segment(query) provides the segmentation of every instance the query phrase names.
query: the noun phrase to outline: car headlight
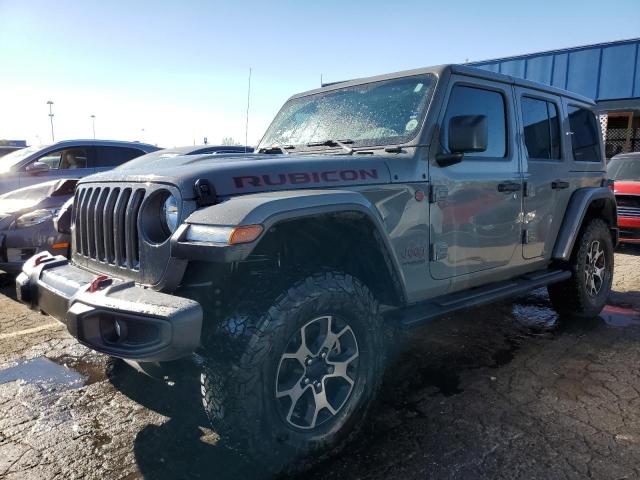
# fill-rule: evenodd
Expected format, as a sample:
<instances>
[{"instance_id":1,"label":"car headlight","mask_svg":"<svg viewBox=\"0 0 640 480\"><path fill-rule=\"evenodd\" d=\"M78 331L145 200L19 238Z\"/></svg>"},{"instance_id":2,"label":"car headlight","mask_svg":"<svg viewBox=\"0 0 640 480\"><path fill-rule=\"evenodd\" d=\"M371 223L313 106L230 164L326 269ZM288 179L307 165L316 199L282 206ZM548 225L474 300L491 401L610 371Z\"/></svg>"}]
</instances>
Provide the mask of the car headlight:
<instances>
[{"instance_id":1,"label":"car headlight","mask_svg":"<svg viewBox=\"0 0 640 480\"><path fill-rule=\"evenodd\" d=\"M34 226L45 222L52 219L59 211L59 209L39 209L25 214L24 214L17 218L16 222L16 226L19 228Z\"/></svg>"},{"instance_id":2,"label":"car headlight","mask_svg":"<svg viewBox=\"0 0 640 480\"><path fill-rule=\"evenodd\" d=\"M164 221L168 233L172 234L176 229L178 225L178 204L176 199L173 195L169 195L166 199L163 205L163 209Z\"/></svg>"}]
</instances>

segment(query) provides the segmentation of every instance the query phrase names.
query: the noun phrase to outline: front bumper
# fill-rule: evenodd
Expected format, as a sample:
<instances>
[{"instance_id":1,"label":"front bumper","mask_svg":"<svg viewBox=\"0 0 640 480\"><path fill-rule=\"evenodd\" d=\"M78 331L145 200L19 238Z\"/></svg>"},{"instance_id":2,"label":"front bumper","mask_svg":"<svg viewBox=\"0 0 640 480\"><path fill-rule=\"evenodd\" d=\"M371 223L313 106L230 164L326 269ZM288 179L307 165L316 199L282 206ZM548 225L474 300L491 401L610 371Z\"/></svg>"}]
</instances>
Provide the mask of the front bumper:
<instances>
[{"instance_id":1,"label":"front bumper","mask_svg":"<svg viewBox=\"0 0 640 480\"><path fill-rule=\"evenodd\" d=\"M110 278L98 284L94 282L98 276L86 270L76 267L64 257L41 253L28 260L16 280L17 297L32 308L47 313L66 325L69 332L81 343L97 351L120 358L142 362L153 362L174 360L190 354L199 346L203 314L201 306L197 302L137 286L134 282Z\"/></svg>"}]
</instances>

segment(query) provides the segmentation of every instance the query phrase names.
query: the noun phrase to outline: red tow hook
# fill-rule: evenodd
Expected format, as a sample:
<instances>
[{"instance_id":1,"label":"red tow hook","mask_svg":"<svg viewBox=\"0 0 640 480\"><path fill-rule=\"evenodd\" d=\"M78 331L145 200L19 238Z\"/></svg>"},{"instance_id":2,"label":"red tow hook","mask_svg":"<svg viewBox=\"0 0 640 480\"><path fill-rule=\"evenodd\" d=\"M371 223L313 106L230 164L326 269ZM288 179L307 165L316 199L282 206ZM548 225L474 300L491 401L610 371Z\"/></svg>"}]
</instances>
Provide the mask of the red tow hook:
<instances>
[{"instance_id":1,"label":"red tow hook","mask_svg":"<svg viewBox=\"0 0 640 480\"><path fill-rule=\"evenodd\" d=\"M100 275L93 280L87 289L87 292L93 293L106 287L112 284L113 280L106 275L102 274L104 275Z\"/></svg>"},{"instance_id":2,"label":"red tow hook","mask_svg":"<svg viewBox=\"0 0 640 480\"><path fill-rule=\"evenodd\" d=\"M34 259L34 266L39 266L43 261L49 257L49 253L45 253L38 256Z\"/></svg>"}]
</instances>

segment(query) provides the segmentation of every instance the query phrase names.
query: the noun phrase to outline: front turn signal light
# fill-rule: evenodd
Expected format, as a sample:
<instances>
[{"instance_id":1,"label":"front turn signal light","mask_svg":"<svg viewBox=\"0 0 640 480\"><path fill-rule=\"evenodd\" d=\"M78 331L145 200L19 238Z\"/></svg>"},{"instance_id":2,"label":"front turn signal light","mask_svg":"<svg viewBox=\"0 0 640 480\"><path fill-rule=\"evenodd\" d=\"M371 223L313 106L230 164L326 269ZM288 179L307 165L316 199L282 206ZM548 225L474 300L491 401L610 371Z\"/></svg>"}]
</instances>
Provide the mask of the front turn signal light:
<instances>
[{"instance_id":1,"label":"front turn signal light","mask_svg":"<svg viewBox=\"0 0 640 480\"><path fill-rule=\"evenodd\" d=\"M262 232L264 228L260 225L248 225L234 228L233 232L230 237L229 244L233 245L234 244L249 243L257 239Z\"/></svg>"}]
</instances>

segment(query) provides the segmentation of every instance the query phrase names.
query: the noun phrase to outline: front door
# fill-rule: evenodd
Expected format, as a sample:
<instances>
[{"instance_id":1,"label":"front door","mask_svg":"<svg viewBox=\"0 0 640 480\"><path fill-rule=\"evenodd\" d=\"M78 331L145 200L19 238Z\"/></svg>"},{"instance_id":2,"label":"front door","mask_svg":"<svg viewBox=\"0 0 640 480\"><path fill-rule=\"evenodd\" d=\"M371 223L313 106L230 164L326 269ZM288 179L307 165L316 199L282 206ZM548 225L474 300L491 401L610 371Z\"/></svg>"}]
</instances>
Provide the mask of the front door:
<instances>
[{"instance_id":1,"label":"front door","mask_svg":"<svg viewBox=\"0 0 640 480\"><path fill-rule=\"evenodd\" d=\"M518 150L511 125L515 124L512 91L512 86L496 82L477 80L471 83L463 77L453 76L447 93L448 99L440 120L440 151L448 151L448 126L452 117L467 115L486 115L488 127L488 139L486 151L465 153L461 163L441 168L433 159L430 165L430 179L432 192L430 210L432 240L430 270L432 277L442 279L503 267L511 261L521 238L521 223L522 179L520 171Z\"/></svg>"},{"instance_id":2,"label":"front door","mask_svg":"<svg viewBox=\"0 0 640 480\"><path fill-rule=\"evenodd\" d=\"M20 178L19 182L21 188L27 186L52 180L66 178L80 178L94 173L93 162L94 149L85 147L70 147L49 152L34 160L32 163L39 162L47 164L50 167L48 171L37 173L30 173L25 166L20 173Z\"/></svg>"},{"instance_id":3,"label":"front door","mask_svg":"<svg viewBox=\"0 0 640 480\"><path fill-rule=\"evenodd\" d=\"M568 163L563 155L562 114L562 103L556 96L525 88L517 87L516 94L522 129L522 144L524 177L526 188L523 218L523 257L527 259L549 256L562 221L562 215L568 202L572 190L568 173Z\"/></svg>"}]
</instances>

